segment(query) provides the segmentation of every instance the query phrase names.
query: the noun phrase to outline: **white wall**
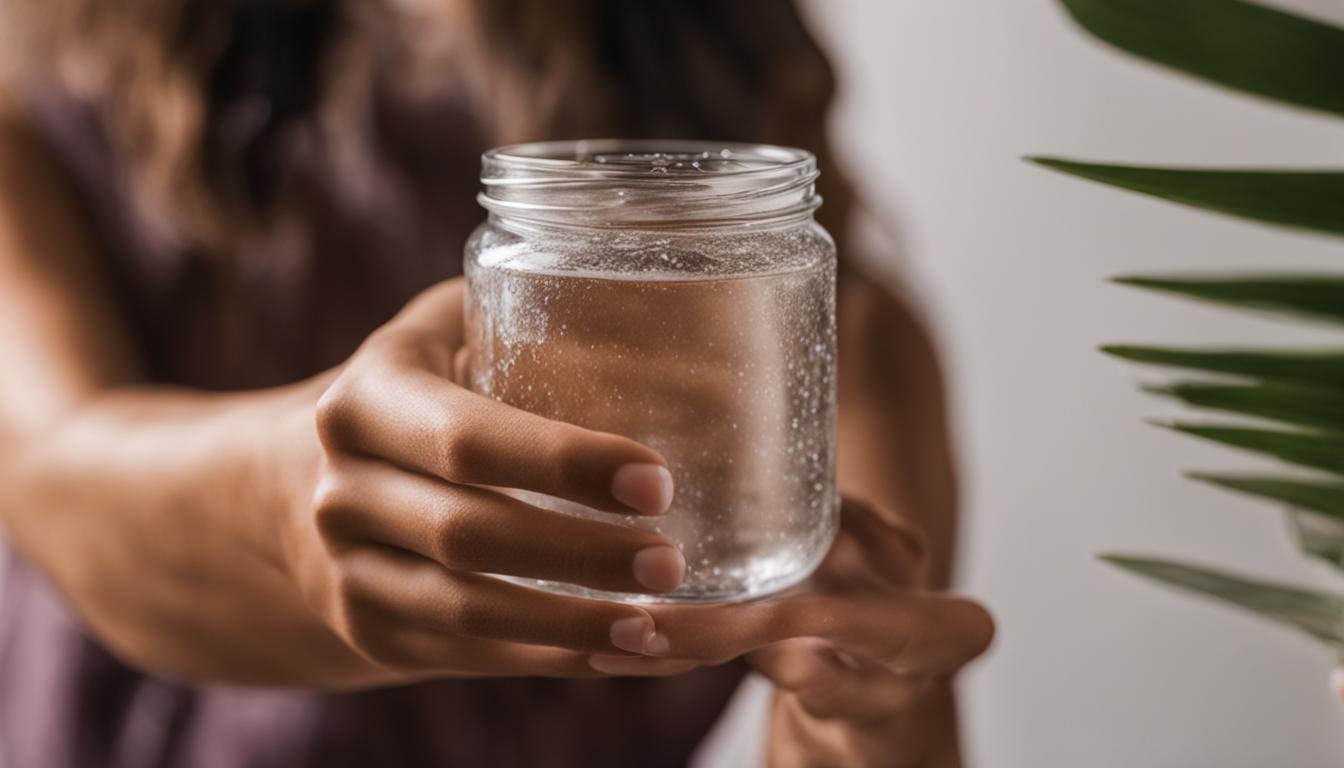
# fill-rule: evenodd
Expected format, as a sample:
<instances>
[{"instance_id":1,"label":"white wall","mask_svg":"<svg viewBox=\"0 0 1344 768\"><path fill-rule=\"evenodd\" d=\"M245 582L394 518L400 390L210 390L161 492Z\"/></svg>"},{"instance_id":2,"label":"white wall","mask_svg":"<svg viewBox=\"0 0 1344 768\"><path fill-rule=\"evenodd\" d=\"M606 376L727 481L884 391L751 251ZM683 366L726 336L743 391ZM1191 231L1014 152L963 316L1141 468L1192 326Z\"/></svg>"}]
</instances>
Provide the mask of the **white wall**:
<instances>
[{"instance_id":1,"label":"white wall","mask_svg":"<svg viewBox=\"0 0 1344 768\"><path fill-rule=\"evenodd\" d=\"M967 678L965 702L974 764L1010 768L1041 766L1323 766L1344 764L1344 714L1327 693L1328 655L1294 635L1155 588L1095 563L1094 552L1114 549L1179 555L1343 590L1344 581L1297 557L1274 510L1182 481L1177 469L1256 466L1252 460L1145 426L1140 418L1173 413L1173 408L1135 393L1133 384L1153 374L1107 360L1092 350L1104 340L1243 343L1318 340L1329 336L1107 286L1102 279L1124 271L1315 267L1344 269L1344 245L1193 212L1047 173L1018 161L1022 154L1044 152L1128 161L1299 164L1344 162L1344 123L1308 116L1209 88L1123 58L1075 29L1052 0L811 0L810 9L837 62L846 87L837 127L844 149L870 197L898 213L911 265L933 305L956 384L955 402L968 496L963 585L995 610L1001 629L996 649ZM1297 0L1292 7L1344 22L1344 7L1335 0Z\"/></svg>"}]
</instances>

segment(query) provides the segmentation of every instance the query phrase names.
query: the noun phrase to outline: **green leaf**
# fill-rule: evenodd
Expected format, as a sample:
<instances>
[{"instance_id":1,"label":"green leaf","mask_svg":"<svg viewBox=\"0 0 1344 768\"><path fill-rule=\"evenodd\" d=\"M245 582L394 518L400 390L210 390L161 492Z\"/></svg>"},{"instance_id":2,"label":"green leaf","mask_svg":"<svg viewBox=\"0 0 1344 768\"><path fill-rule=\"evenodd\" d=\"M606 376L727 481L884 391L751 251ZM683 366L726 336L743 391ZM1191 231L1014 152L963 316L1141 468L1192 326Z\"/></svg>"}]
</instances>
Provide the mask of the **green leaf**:
<instances>
[{"instance_id":1,"label":"green leaf","mask_svg":"<svg viewBox=\"0 0 1344 768\"><path fill-rule=\"evenodd\" d=\"M1224 411L1329 431L1344 431L1344 391L1308 388L1294 385L1274 384L1221 384L1197 382L1179 382L1171 385L1148 386L1143 389L1152 393L1176 398L1194 407Z\"/></svg>"},{"instance_id":2,"label":"green leaf","mask_svg":"<svg viewBox=\"0 0 1344 768\"><path fill-rule=\"evenodd\" d=\"M1222 444L1268 455L1288 463L1322 470L1336 474L1344 474L1344 434L1320 434L1267 430L1250 428L1180 423L1159 423L1159 425L1187 434Z\"/></svg>"},{"instance_id":3,"label":"green leaf","mask_svg":"<svg viewBox=\"0 0 1344 768\"><path fill-rule=\"evenodd\" d=\"M1296 509L1309 510L1344 521L1344 483L1303 480L1291 480L1272 477L1197 473L1187 473L1188 478L1236 492L1281 502Z\"/></svg>"},{"instance_id":4,"label":"green leaf","mask_svg":"<svg viewBox=\"0 0 1344 768\"><path fill-rule=\"evenodd\" d=\"M1182 349L1129 345L1105 345L1100 350L1106 354L1133 362L1181 368L1314 386L1344 389L1344 353L1331 351L1219 350Z\"/></svg>"},{"instance_id":5,"label":"green leaf","mask_svg":"<svg viewBox=\"0 0 1344 768\"><path fill-rule=\"evenodd\" d=\"M1280 226L1310 230L1339 236L1344 234L1344 172L1329 170L1287 171L1269 170L1168 168L1091 163L1048 157L1034 157L1029 160L1060 172L1194 207Z\"/></svg>"},{"instance_id":6,"label":"green leaf","mask_svg":"<svg viewBox=\"0 0 1344 768\"><path fill-rule=\"evenodd\" d=\"M1336 595L1251 579L1237 574L1167 560L1111 554L1102 556L1103 560L1137 575L1238 606L1276 622L1295 628L1312 636L1338 650L1344 649L1344 599Z\"/></svg>"},{"instance_id":7,"label":"green leaf","mask_svg":"<svg viewBox=\"0 0 1344 768\"><path fill-rule=\"evenodd\" d=\"M1344 115L1344 30L1310 19L1238 0L1063 0L1079 24L1102 40L1130 53L1221 85L1301 107Z\"/></svg>"},{"instance_id":8,"label":"green leaf","mask_svg":"<svg viewBox=\"0 0 1344 768\"><path fill-rule=\"evenodd\" d=\"M1344 276L1326 275L1300 275L1213 279L1140 276L1124 276L1113 279L1116 283L1148 290L1174 294L1217 304L1340 323L1344 323Z\"/></svg>"},{"instance_id":9,"label":"green leaf","mask_svg":"<svg viewBox=\"0 0 1344 768\"><path fill-rule=\"evenodd\" d=\"M1182 349L1131 345L1105 345L1100 350L1112 356L1133 362L1189 369L1312 386L1344 389L1344 353L1333 351L1217 350Z\"/></svg>"}]
</instances>

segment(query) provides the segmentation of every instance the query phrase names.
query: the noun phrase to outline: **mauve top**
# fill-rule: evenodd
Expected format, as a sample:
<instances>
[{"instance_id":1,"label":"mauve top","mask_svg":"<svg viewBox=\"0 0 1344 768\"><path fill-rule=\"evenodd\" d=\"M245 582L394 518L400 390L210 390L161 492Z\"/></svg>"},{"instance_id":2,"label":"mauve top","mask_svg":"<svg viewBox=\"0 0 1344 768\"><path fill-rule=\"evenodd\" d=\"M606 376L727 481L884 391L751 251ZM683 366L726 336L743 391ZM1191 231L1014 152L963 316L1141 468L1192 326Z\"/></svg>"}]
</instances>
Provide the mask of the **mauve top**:
<instances>
[{"instance_id":1,"label":"mauve top","mask_svg":"<svg viewBox=\"0 0 1344 768\"><path fill-rule=\"evenodd\" d=\"M532 766L683 765L719 715L743 673L737 664L672 678L599 680L499 679L436 682L367 692L334 694L305 691L186 685L157 678L120 662L99 645L44 575L11 551L0 603L0 766L7 768L198 766ZM301 226L279 228L224 255L183 247L159 235L128 202L126 168L108 142L96 110L49 88L33 92L31 114L78 190L110 283L151 379L217 391L269 387L304 378L339 362L418 290L460 272L462 244L483 215L474 202L481 142L467 109L451 98L380 110L374 129L385 161L410 197L387 197L375 186L353 193L386 203L368 217L313 210Z\"/></svg>"}]
</instances>

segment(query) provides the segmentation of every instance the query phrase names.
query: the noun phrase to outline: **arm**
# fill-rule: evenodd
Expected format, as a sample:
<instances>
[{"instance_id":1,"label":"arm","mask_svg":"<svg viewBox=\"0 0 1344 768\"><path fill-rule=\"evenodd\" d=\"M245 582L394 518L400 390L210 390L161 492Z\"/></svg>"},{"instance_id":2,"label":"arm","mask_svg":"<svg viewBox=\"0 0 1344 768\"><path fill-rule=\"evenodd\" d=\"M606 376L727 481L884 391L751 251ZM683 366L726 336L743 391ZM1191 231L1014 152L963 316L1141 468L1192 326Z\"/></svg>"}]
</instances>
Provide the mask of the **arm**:
<instances>
[{"instance_id":1,"label":"arm","mask_svg":"<svg viewBox=\"0 0 1344 768\"><path fill-rule=\"evenodd\" d=\"M0 518L13 544L46 571L112 649L159 668L212 676L260 662L270 646L307 644L317 655L349 658L315 620L280 620L308 613L292 611L294 597L258 543L265 528L256 524L263 505L248 497L251 447L244 438L294 395L281 393L228 397L137 387L138 364L100 274L75 196L50 151L16 112L7 108L0 119L0 338L0 476ZM220 565L230 560L249 565L233 569L248 587L199 600L201 585L221 580ZM215 631L245 616L258 628L253 635ZM183 658L197 642L211 649L196 659ZM191 541L213 550L204 556L183 543Z\"/></svg>"},{"instance_id":2,"label":"arm","mask_svg":"<svg viewBox=\"0 0 1344 768\"><path fill-rule=\"evenodd\" d=\"M105 287L79 206L55 159L17 113L0 114L0 339L0 520L15 548L49 575L91 629L111 649L134 664L192 680L347 687L449 674L594 675L587 653L639 649L653 632L649 614L637 608L551 599L474 575L481 571L563 579L609 589L659 591L676 585L682 563L634 556L667 541L653 534L562 518L463 483L527 487L609 509L659 513L670 492L656 470L662 458L631 441L545 421L479 399L454 384L450 362L461 341L461 285L448 284L428 292L373 338L340 370L285 388L230 395L144 385L132 348ZM559 554L551 544L559 536L579 542Z\"/></svg>"},{"instance_id":3,"label":"arm","mask_svg":"<svg viewBox=\"0 0 1344 768\"><path fill-rule=\"evenodd\" d=\"M462 282L450 281L426 291L371 337L337 370L288 387L227 395L145 385L99 276L97 254L85 234L78 206L54 162L16 117L0 117L0 393L0 520L20 552L50 575L97 637L130 663L190 680L323 687L369 686L444 676L577 676L674 674L802 637L818 637L865 655L893 654L920 669L944 669L976 651L984 637L983 611L972 604L945 597L797 594L736 606L637 606L581 600L522 588L490 573L563 581L605 590L655 593L673 590L685 574L681 554L657 533L547 512L491 489L521 488L613 512L660 515L672 500L670 476L660 455L630 440L540 418L464 390L455 364L463 343ZM880 546L903 573L901 542L866 536Z\"/></svg>"}]
</instances>

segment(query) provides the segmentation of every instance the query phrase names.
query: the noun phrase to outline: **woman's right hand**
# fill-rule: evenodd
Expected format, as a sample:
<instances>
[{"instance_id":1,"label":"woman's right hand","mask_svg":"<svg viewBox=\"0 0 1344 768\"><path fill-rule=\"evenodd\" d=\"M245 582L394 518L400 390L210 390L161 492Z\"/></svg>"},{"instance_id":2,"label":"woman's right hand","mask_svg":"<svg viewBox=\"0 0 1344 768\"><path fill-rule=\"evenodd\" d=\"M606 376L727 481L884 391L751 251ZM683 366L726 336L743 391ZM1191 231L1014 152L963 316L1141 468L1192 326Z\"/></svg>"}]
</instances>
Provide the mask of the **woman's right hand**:
<instances>
[{"instance_id":1,"label":"woman's right hand","mask_svg":"<svg viewBox=\"0 0 1344 768\"><path fill-rule=\"evenodd\" d=\"M653 532L564 515L534 507L495 489L520 489L562 498L612 513L661 515L672 502L672 480L662 456L630 440L544 419L468 391L460 384L463 341L462 280L454 280L428 290L366 342L328 385L297 437L318 448L296 454L317 471L288 471L291 512L280 536L284 562L305 599L331 629L375 669L399 679L434 676L597 675L588 660L592 654L625 653L656 656L668 646L648 611L636 606L566 597L520 586L490 574L569 582L602 590L653 593L675 590L685 574L685 559L671 542ZM669 661L654 671L673 672L691 668L692 662Z\"/></svg>"}]
</instances>

